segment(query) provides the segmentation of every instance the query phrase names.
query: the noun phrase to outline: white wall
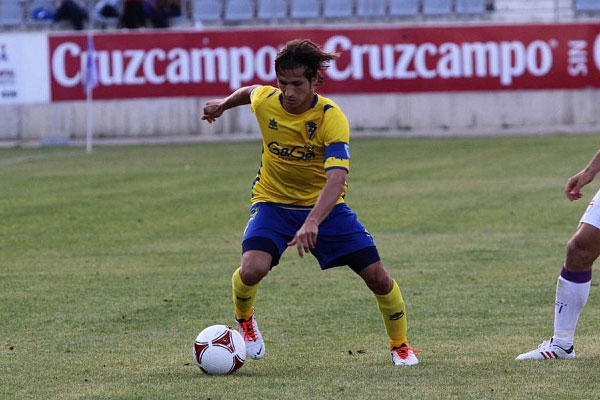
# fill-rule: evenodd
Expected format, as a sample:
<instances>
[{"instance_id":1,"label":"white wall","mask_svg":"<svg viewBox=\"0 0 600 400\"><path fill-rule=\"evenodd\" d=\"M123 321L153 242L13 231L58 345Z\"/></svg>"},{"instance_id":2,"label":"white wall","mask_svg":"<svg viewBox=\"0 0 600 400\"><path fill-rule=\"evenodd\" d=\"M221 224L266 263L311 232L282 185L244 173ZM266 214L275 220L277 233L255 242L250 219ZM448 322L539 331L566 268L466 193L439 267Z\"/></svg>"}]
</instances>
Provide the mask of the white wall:
<instances>
[{"instance_id":1,"label":"white wall","mask_svg":"<svg viewBox=\"0 0 600 400\"><path fill-rule=\"evenodd\" d=\"M339 95L331 96L346 113L354 134L369 133L404 135L421 135L453 133L460 134L496 134L516 132L560 132L600 131L600 89L580 90L462 92L418 94ZM202 139L231 138L231 134L258 135L258 128L248 106L226 112L222 119L212 125L200 120L203 107L208 98L169 98L119 101L98 101L93 104L94 136L104 138L129 137L133 138L150 137L184 137ZM34 141L44 136L68 136L73 139L85 137L86 115L86 102L65 102L39 105L14 105L0 107L0 141Z\"/></svg>"}]
</instances>

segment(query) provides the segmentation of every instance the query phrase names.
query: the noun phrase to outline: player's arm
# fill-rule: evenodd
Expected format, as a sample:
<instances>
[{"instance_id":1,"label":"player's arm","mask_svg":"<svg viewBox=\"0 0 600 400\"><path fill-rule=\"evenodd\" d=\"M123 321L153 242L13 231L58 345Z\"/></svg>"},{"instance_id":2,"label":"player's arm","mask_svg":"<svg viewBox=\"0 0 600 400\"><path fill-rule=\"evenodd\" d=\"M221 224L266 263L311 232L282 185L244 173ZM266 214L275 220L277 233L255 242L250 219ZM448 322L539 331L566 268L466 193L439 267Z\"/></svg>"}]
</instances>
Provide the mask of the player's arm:
<instances>
[{"instance_id":1,"label":"player's arm","mask_svg":"<svg viewBox=\"0 0 600 400\"><path fill-rule=\"evenodd\" d=\"M567 196L571 201L579 199L583 196L579 189L583 188L586 185L591 182L600 170L600 151L598 151L592 159L584 169L569 179L565 188L565 192Z\"/></svg>"},{"instance_id":2,"label":"player's arm","mask_svg":"<svg viewBox=\"0 0 600 400\"><path fill-rule=\"evenodd\" d=\"M203 109L203 114L200 120L207 120L210 124L223 114L224 111L242 105L251 104L251 91L260 85L254 85L239 88L228 96L221 99L215 99L208 101Z\"/></svg>"},{"instance_id":3,"label":"player's arm","mask_svg":"<svg viewBox=\"0 0 600 400\"><path fill-rule=\"evenodd\" d=\"M329 214L337 202L344 189L348 170L339 168L333 168L326 171L327 179L326 183L319 196L315 205L307 217L301 228L297 231L295 237L288 244L288 246L297 246L299 256L303 257L304 253L315 247L317 241L318 229L319 225Z\"/></svg>"}]
</instances>

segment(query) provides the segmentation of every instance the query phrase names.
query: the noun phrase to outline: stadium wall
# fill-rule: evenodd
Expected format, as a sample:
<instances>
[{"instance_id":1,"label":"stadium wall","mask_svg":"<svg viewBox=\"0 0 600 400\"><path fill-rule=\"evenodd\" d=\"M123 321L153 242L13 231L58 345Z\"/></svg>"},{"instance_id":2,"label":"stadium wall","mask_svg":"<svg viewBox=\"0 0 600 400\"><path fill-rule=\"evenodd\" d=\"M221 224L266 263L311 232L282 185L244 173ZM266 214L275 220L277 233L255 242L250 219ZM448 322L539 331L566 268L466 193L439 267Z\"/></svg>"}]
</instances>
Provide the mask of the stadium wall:
<instances>
[{"instance_id":1,"label":"stadium wall","mask_svg":"<svg viewBox=\"0 0 600 400\"><path fill-rule=\"evenodd\" d=\"M276 84L273 60L279 46L292 38L309 37L323 45L326 50L339 52L341 57L326 70L327 82L319 91L336 101L344 110L355 133L411 135L444 134L468 134L552 131L590 131L598 128L600 77L600 23L578 23L574 24L523 24L472 26L326 28L233 30L227 31L112 32L96 34L92 41L84 35L54 33L0 34L0 141L33 141L46 136L84 137L86 125L86 87L92 87L94 135L102 138L183 137L194 139L224 139L258 136L257 127L248 107L229 111L219 123L210 125L199 120L206 100L226 95L240 86L252 84Z\"/></svg>"},{"instance_id":2,"label":"stadium wall","mask_svg":"<svg viewBox=\"0 0 600 400\"><path fill-rule=\"evenodd\" d=\"M346 113L354 135L403 135L408 136L510 134L530 133L587 132L600 130L600 91L596 89L555 90L484 93L472 92L464 93L338 95L331 96ZM203 105L210 97L124 100L104 100L95 102L93 107L94 135L100 138L177 138L186 137L190 140L209 140L251 138L259 135L255 121L248 107L241 107L227 112L217 123L209 124L200 120ZM11 141L34 141L46 136L67 136L74 139L84 137L86 126L86 103L81 101L53 104L0 106L0 139Z\"/></svg>"}]
</instances>

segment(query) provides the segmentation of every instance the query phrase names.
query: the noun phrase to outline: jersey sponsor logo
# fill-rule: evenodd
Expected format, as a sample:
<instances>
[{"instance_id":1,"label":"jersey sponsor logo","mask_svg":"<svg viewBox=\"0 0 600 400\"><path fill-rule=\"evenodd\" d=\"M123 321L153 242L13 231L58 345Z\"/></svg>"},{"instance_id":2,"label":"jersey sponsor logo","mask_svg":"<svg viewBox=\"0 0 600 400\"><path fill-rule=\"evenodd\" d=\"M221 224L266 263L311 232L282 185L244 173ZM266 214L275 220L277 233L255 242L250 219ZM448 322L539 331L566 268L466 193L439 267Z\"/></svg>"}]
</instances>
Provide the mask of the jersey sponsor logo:
<instances>
[{"instance_id":1,"label":"jersey sponsor logo","mask_svg":"<svg viewBox=\"0 0 600 400\"><path fill-rule=\"evenodd\" d=\"M404 313L405 312L401 311L399 312L398 312L389 316L389 320L397 320L401 319L404 315Z\"/></svg>"},{"instance_id":2,"label":"jersey sponsor logo","mask_svg":"<svg viewBox=\"0 0 600 400\"><path fill-rule=\"evenodd\" d=\"M268 127L270 128L268 129L278 130L278 126L277 122L274 117L273 119L270 119Z\"/></svg>"},{"instance_id":3,"label":"jersey sponsor logo","mask_svg":"<svg viewBox=\"0 0 600 400\"><path fill-rule=\"evenodd\" d=\"M313 139L312 138L316 132L317 128L317 127L316 123L310 121L306 123L307 134L308 134L309 139Z\"/></svg>"},{"instance_id":4,"label":"jersey sponsor logo","mask_svg":"<svg viewBox=\"0 0 600 400\"><path fill-rule=\"evenodd\" d=\"M289 160L298 160L309 161L314 159L315 155L313 147L308 145L300 146L287 147L281 146L277 141L271 141L267 146L270 152L278 156L282 159Z\"/></svg>"}]
</instances>

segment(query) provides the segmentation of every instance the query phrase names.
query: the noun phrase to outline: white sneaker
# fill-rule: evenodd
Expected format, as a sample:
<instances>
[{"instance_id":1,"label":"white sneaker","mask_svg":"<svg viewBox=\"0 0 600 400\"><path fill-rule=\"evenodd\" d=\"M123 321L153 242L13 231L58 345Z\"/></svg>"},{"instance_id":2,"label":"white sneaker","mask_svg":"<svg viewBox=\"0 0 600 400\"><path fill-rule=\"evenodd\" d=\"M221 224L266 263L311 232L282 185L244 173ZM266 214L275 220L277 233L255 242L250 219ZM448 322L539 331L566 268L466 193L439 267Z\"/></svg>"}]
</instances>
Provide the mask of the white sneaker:
<instances>
[{"instance_id":1,"label":"white sneaker","mask_svg":"<svg viewBox=\"0 0 600 400\"><path fill-rule=\"evenodd\" d=\"M243 337L245 342L247 355L253 359L260 359L264 357L265 353L265 345L256 321L254 313L248 320L236 320L238 325L238 330Z\"/></svg>"},{"instance_id":2,"label":"white sneaker","mask_svg":"<svg viewBox=\"0 0 600 400\"><path fill-rule=\"evenodd\" d=\"M420 351L416 349L411 348L407 346L403 345L404 346L392 348L391 352L392 358L394 365L403 365L408 366L417 365L419 362L416 356Z\"/></svg>"},{"instance_id":3,"label":"white sneaker","mask_svg":"<svg viewBox=\"0 0 600 400\"><path fill-rule=\"evenodd\" d=\"M515 360L536 359L571 359L575 358L575 353L573 345L569 349L565 349L557 345L552 343L554 341L552 339L549 341L544 341L539 345L537 349L520 355Z\"/></svg>"}]
</instances>

